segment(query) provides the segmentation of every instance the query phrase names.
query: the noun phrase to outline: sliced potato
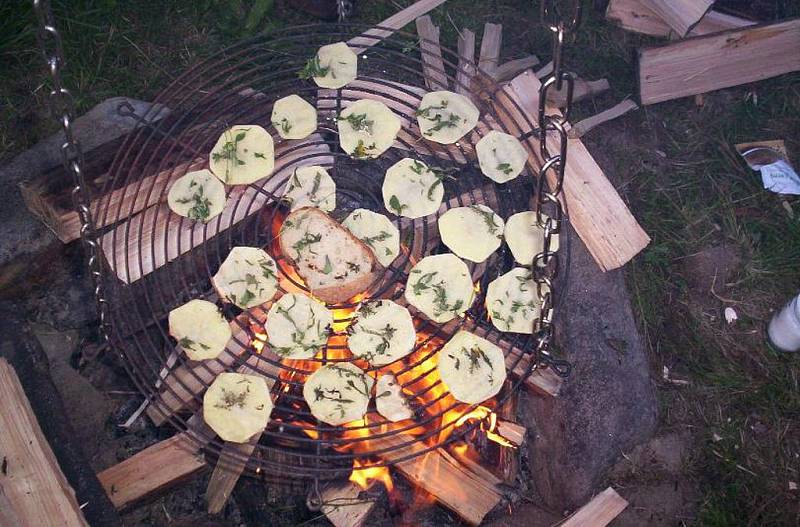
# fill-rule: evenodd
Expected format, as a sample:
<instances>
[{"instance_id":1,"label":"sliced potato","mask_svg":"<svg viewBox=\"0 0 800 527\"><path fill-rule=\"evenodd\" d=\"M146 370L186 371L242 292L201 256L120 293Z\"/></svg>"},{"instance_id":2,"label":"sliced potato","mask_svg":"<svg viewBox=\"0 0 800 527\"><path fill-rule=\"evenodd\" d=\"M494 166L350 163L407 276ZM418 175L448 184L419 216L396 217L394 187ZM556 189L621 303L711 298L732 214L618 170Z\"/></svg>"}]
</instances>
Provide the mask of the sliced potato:
<instances>
[{"instance_id":1,"label":"sliced potato","mask_svg":"<svg viewBox=\"0 0 800 527\"><path fill-rule=\"evenodd\" d=\"M242 309L247 309L264 303L272 299L277 292L278 282L276 273L277 267L275 261L261 248L240 246L232 248L228 255L212 278L213 284L221 298L236 305Z\"/></svg>"},{"instance_id":2,"label":"sliced potato","mask_svg":"<svg viewBox=\"0 0 800 527\"><path fill-rule=\"evenodd\" d=\"M486 297L486 306L493 324L499 331L529 334L533 334L533 322L539 315L540 303L536 294L536 287L529 270L525 268L517 267L495 279L488 285Z\"/></svg>"},{"instance_id":3,"label":"sliced potato","mask_svg":"<svg viewBox=\"0 0 800 527\"><path fill-rule=\"evenodd\" d=\"M433 321L439 323L443 323L463 314L471 305L474 299L474 290L472 280L467 266L463 261L453 254L442 254L424 257L411 270L406 284L405 295L406 300Z\"/></svg>"},{"instance_id":4,"label":"sliced potato","mask_svg":"<svg viewBox=\"0 0 800 527\"><path fill-rule=\"evenodd\" d=\"M479 109L465 96L449 91L437 91L426 93L421 100L420 105L416 112L418 124L423 137L432 141L443 144L453 144L478 125Z\"/></svg>"},{"instance_id":5,"label":"sliced potato","mask_svg":"<svg viewBox=\"0 0 800 527\"><path fill-rule=\"evenodd\" d=\"M464 207L457 207L447 210L438 220L438 226L441 238L444 244L458 256L467 260L478 263L485 261L501 244L504 223L501 217L490 208L484 205L472 205Z\"/></svg>"},{"instance_id":6,"label":"sliced potato","mask_svg":"<svg viewBox=\"0 0 800 527\"><path fill-rule=\"evenodd\" d=\"M389 373L381 376L378 380L376 386L376 394L375 398L377 411L381 415L392 422L396 422L411 418L413 414L407 399L402 392L402 390L394 375Z\"/></svg>"},{"instance_id":7,"label":"sliced potato","mask_svg":"<svg viewBox=\"0 0 800 527\"><path fill-rule=\"evenodd\" d=\"M361 305L355 314L354 319L348 329L348 347L354 356L366 360L373 365L385 365L395 361L411 353L415 345L416 333L411 316L407 309L390 300L382 299L367 302Z\"/></svg>"},{"instance_id":8,"label":"sliced potato","mask_svg":"<svg viewBox=\"0 0 800 527\"><path fill-rule=\"evenodd\" d=\"M524 168L528 157L528 152L518 139L511 135L493 130L488 133L478 141L475 148L482 173L497 183L503 183L511 180L520 175Z\"/></svg>"},{"instance_id":9,"label":"sliced potato","mask_svg":"<svg viewBox=\"0 0 800 527\"><path fill-rule=\"evenodd\" d=\"M495 396L501 389L506 378L506 372L504 356L502 350L496 345L483 338L466 331L461 330L446 343L438 353L438 369L442 380L456 400L470 404L477 404Z\"/></svg>"},{"instance_id":10,"label":"sliced potato","mask_svg":"<svg viewBox=\"0 0 800 527\"><path fill-rule=\"evenodd\" d=\"M172 211L181 216L191 219L206 222L217 216L223 211L226 201L225 186L207 169L189 172L179 178L172 184L168 193L168 206Z\"/></svg>"},{"instance_id":11,"label":"sliced potato","mask_svg":"<svg viewBox=\"0 0 800 527\"><path fill-rule=\"evenodd\" d=\"M376 158L392 146L401 127L401 120L386 105L378 101L367 99L362 99L355 102L341 112L337 120L340 146L347 153L357 159Z\"/></svg>"},{"instance_id":12,"label":"sliced potato","mask_svg":"<svg viewBox=\"0 0 800 527\"><path fill-rule=\"evenodd\" d=\"M504 237L516 262L525 265L531 265L534 256L542 251L544 240L544 230L538 226L535 211L523 211L515 214L508 218L505 226ZM552 234L551 239L551 249L556 251L559 247L559 234ZM548 218L547 214L543 214L544 218Z\"/></svg>"},{"instance_id":13,"label":"sliced potato","mask_svg":"<svg viewBox=\"0 0 800 527\"><path fill-rule=\"evenodd\" d=\"M343 362L332 364L326 364L307 378L303 390L303 394L312 414L319 420L334 426L360 419L365 415L370 398L374 380L355 365L348 363Z\"/></svg>"},{"instance_id":14,"label":"sliced potato","mask_svg":"<svg viewBox=\"0 0 800 527\"><path fill-rule=\"evenodd\" d=\"M327 212L334 211L336 204L336 185L326 169L317 165L297 167L290 178L283 198L291 203L291 211L303 207L317 207Z\"/></svg>"},{"instance_id":15,"label":"sliced potato","mask_svg":"<svg viewBox=\"0 0 800 527\"><path fill-rule=\"evenodd\" d=\"M267 424L273 408L273 403L265 379L259 376L228 372L223 372L218 375L206 392L203 399L203 416L205 421L217 434L222 440L243 444L256 434L263 431Z\"/></svg>"},{"instance_id":16,"label":"sliced potato","mask_svg":"<svg viewBox=\"0 0 800 527\"><path fill-rule=\"evenodd\" d=\"M400 249L400 239L399 230L386 216L367 209L359 208L350 213L342 223L351 233L371 248L380 264L387 268L397 257Z\"/></svg>"},{"instance_id":17,"label":"sliced potato","mask_svg":"<svg viewBox=\"0 0 800 527\"><path fill-rule=\"evenodd\" d=\"M271 306L268 312L265 327L267 333L270 349L283 358L300 359L312 358L327 342L333 320L332 315L324 305L303 294L297 293L287 293Z\"/></svg>"},{"instance_id":18,"label":"sliced potato","mask_svg":"<svg viewBox=\"0 0 800 527\"><path fill-rule=\"evenodd\" d=\"M304 99L295 94L278 99L274 104L271 116L271 121L277 132L284 139L302 139L307 137L317 129L317 109Z\"/></svg>"},{"instance_id":19,"label":"sliced potato","mask_svg":"<svg viewBox=\"0 0 800 527\"><path fill-rule=\"evenodd\" d=\"M338 89L343 87L357 77L357 55L343 42L339 42L320 47L315 57L309 60L305 68L299 75L303 78L311 77L317 85L323 88Z\"/></svg>"},{"instance_id":20,"label":"sliced potato","mask_svg":"<svg viewBox=\"0 0 800 527\"><path fill-rule=\"evenodd\" d=\"M191 360L203 360L216 358L225 348L232 335L229 324L217 307L214 303L199 299L194 299L170 311L168 318L169 329L170 335L176 339L180 347Z\"/></svg>"},{"instance_id":21,"label":"sliced potato","mask_svg":"<svg viewBox=\"0 0 800 527\"><path fill-rule=\"evenodd\" d=\"M441 205L444 194L444 189L441 178L423 162L409 158L404 158L393 165L387 170L382 189L383 201L387 210L399 216L410 218L418 218L435 213Z\"/></svg>"},{"instance_id":22,"label":"sliced potato","mask_svg":"<svg viewBox=\"0 0 800 527\"><path fill-rule=\"evenodd\" d=\"M224 183L231 185L240 185L249 184L270 175L274 169L274 142L270 134L263 127L256 125L236 125L224 131L211 151L209 166L214 175Z\"/></svg>"}]
</instances>

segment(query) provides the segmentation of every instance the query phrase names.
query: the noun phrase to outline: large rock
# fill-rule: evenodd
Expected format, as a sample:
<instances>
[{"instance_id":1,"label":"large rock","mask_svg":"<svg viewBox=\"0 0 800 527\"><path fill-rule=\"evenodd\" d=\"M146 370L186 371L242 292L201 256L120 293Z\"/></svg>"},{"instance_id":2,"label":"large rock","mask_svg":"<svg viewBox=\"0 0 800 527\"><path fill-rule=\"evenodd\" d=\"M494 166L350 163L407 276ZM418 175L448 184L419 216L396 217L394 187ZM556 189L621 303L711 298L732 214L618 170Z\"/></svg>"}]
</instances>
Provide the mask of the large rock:
<instances>
[{"instance_id":1,"label":"large rock","mask_svg":"<svg viewBox=\"0 0 800 527\"><path fill-rule=\"evenodd\" d=\"M525 419L535 434L530 446L531 471L537 492L545 504L557 511L579 507L596 491L607 470L612 466L618 456L649 437L655 430L657 411L656 399L649 375L647 356L633 316L622 270L602 273L580 240L570 231L570 257L566 294L556 314L557 334L564 355L573 365L572 373L559 398L543 398L527 394L520 405Z\"/></svg>"}]
</instances>

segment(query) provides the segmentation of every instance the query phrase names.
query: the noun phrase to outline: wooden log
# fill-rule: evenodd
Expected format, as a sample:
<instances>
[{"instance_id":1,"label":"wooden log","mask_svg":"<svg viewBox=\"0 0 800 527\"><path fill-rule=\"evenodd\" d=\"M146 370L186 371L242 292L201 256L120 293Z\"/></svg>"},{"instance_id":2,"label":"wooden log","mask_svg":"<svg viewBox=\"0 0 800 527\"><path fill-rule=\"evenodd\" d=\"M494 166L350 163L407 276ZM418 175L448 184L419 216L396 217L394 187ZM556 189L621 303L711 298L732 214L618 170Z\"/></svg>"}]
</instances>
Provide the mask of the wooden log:
<instances>
[{"instance_id":1,"label":"wooden log","mask_svg":"<svg viewBox=\"0 0 800 527\"><path fill-rule=\"evenodd\" d=\"M494 75L499 64L500 53L502 38L502 24L485 23L484 30L480 50L478 68L490 76Z\"/></svg>"},{"instance_id":2,"label":"wooden log","mask_svg":"<svg viewBox=\"0 0 800 527\"><path fill-rule=\"evenodd\" d=\"M800 69L800 18L783 22L727 31L681 41L658 47L646 48L638 52L640 97L642 104L650 104L770 78Z\"/></svg>"},{"instance_id":3,"label":"wooden log","mask_svg":"<svg viewBox=\"0 0 800 527\"><path fill-rule=\"evenodd\" d=\"M542 79L549 75L553 72L554 66L553 61L550 61L541 68L535 72L535 76L540 79Z\"/></svg>"},{"instance_id":4,"label":"wooden log","mask_svg":"<svg viewBox=\"0 0 800 527\"><path fill-rule=\"evenodd\" d=\"M514 484L519 473L520 461L520 456L518 450L507 448L502 448L499 452L499 458L495 471L506 484ZM517 419L517 411L519 403L520 391L515 391L508 396L503 404L498 407L495 411L498 417L498 424L501 420L506 421ZM507 379L506 384L508 387L512 381Z\"/></svg>"},{"instance_id":5,"label":"wooden log","mask_svg":"<svg viewBox=\"0 0 800 527\"><path fill-rule=\"evenodd\" d=\"M504 438L518 447L524 443L527 430L524 426L518 424L510 421L498 419L497 423L496 432Z\"/></svg>"},{"instance_id":6,"label":"wooden log","mask_svg":"<svg viewBox=\"0 0 800 527\"><path fill-rule=\"evenodd\" d=\"M361 35L348 41L348 44L357 54L362 52L386 38L421 16L427 13L445 2L445 0L421 0L396 13L383 21L374 28L368 30Z\"/></svg>"},{"instance_id":7,"label":"wooden log","mask_svg":"<svg viewBox=\"0 0 800 527\"><path fill-rule=\"evenodd\" d=\"M607 79L601 79L594 81L587 81L580 78L576 78L573 90L573 103L577 102L610 89L610 85ZM566 105L567 87L564 83L561 90L556 90L554 86L548 90L548 103L555 107L562 108Z\"/></svg>"},{"instance_id":8,"label":"wooden log","mask_svg":"<svg viewBox=\"0 0 800 527\"><path fill-rule=\"evenodd\" d=\"M468 29L463 29L459 34L457 44L459 61L455 81L455 92L469 96L471 80L475 73L475 33Z\"/></svg>"},{"instance_id":9,"label":"wooden log","mask_svg":"<svg viewBox=\"0 0 800 527\"><path fill-rule=\"evenodd\" d=\"M593 116L582 120L572 126L569 132L569 136L573 138L580 138L592 129L601 124L617 118L633 110L638 109L638 105L631 99L626 99L616 105Z\"/></svg>"},{"instance_id":10,"label":"wooden log","mask_svg":"<svg viewBox=\"0 0 800 527\"><path fill-rule=\"evenodd\" d=\"M539 60L537 56L533 55L527 55L527 56L511 60L504 63L496 68L492 76L496 82L501 82L506 81L516 76L522 72L539 64Z\"/></svg>"},{"instance_id":11,"label":"wooden log","mask_svg":"<svg viewBox=\"0 0 800 527\"><path fill-rule=\"evenodd\" d=\"M234 187L230 193L222 214L207 223L191 221L172 213L166 204L156 204L131 217L100 238L100 244L107 261L119 279L126 283L132 283L202 244L206 241L258 212L270 199L270 195L280 196L291 173L297 167L309 165L333 165L329 147L317 133L300 142L282 142L276 148L276 158L275 169L272 175L251 185ZM171 170L166 174L159 174L154 177L170 180L177 175ZM128 193L125 199L136 200L138 196ZM125 205L121 205L122 210L127 210Z\"/></svg>"},{"instance_id":12,"label":"wooden log","mask_svg":"<svg viewBox=\"0 0 800 527\"><path fill-rule=\"evenodd\" d=\"M670 37L673 33L672 29L659 15L643 4L642 0L610 0L606 12L606 19L627 30L658 37ZM711 10L689 31L689 36L698 36L755 24L753 21L746 19Z\"/></svg>"},{"instance_id":13,"label":"wooden log","mask_svg":"<svg viewBox=\"0 0 800 527\"><path fill-rule=\"evenodd\" d=\"M9 527L15 525L56 525L68 527L88 525L77 502L74 491L66 479L39 425L30 403L12 366L4 358L0 358L0 454L0 521Z\"/></svg>"},{"instance_id":14,"label":"wooden log","mask_svg":"<svg viewBox=\"0 0 800 527\"><path fill-rule=\"evenodd\" d=\"M615 518L628 506L628 502L617 493L613 488L609 487L599 494L594 497L591 501L582 507L561 524L561 527L605 527Z\"/></svg>"},{"instance_id":15,"label":"wooden log","mask_svg":"<svg viewBox=\"0 0 800 527\"><path fill-rule=\"evenodd\" d=\"M331 483L321 491L321 495L323 504L320 510L335 527L363 527L369 515L376 506L376 499L362 498L362 493L367 492L357 484L349 481Z\"/></svg>"},{"instance_id":16,"label":"wooden log","mask_svg":"<svg viewBox=\"0 0 800 527\"><path fill-rule=\"evenodd\" d=\"M685 36L694 25L698 23L714 4L714 0L641 0L643 4L654 12L681 37Z\"/></svg>"},{"instance_id":17,"label":"wooden log","mask_svg":"<svg viewBox=\"0 0 800 527\"><path fill-rule=\"evenodd\" d=\"M646 247L650 240L587 149L579 139L570 139L568 145L569 151L564 184L564 198L572 225L602 270L614 269L623 265ZM497 93L498 103L504 107L497 110L500 117L512 133L518 136L532 132L528 120L535 125L538 114L538 90L541 83L532 72L526 72L517 77ZM527 142L533 155L527 160L531 169L538 171L542 161L538 157L538 137L532 136ZM551 137L548 141L551 151L557 151L557 137ZM554 108L548 108L548 113L559 112Z\"/></svg>"},{"instance_id":18,"label":"wooden log","mask_svg":"<svg viewBox=\"0 0 800 527\"><path fill-rule=\"evenodd\" d=\"M423 74L426 85L430 91L444 90L448 90L448 81L444 66L441 47L439 41L440 31L438 27L434 25L429 15L425 15L416 19L416 26L417 32L420 38L420 48L422 63Z\"/></svg>"}]
</instances>

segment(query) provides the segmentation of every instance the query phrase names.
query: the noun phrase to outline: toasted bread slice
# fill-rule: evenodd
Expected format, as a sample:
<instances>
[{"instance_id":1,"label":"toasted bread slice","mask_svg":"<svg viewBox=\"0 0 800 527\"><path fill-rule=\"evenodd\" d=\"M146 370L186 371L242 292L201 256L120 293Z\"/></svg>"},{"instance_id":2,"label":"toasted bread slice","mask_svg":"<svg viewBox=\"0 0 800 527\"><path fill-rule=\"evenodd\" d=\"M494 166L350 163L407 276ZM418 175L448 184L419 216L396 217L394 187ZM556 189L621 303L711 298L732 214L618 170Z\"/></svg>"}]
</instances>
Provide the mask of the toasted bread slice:
<instances>
[{"instance_id":1,"label":"toasted bread slice","mask_svg":"<svg viewBox=\"0 0 800 527\"><path fill-rule=\"evenodd\" d=\"M352 234L344 227L318 208L304 207L291 212L285 219L280 234L280 245L283 255L292 262L298 273L304 280L314 296L328 303L343 302L364 291L374 280L381 268L371 248Z\"/></svg>"}]
</instances>

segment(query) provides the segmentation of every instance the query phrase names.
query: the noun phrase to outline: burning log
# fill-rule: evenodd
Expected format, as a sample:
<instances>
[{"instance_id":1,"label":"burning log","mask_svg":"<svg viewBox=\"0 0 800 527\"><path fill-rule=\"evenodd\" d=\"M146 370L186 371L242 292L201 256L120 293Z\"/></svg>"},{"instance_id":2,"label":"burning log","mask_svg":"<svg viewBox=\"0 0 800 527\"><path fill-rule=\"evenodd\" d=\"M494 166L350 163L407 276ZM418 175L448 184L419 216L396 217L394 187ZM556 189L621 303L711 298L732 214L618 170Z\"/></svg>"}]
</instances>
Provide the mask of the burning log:
<instances>
[{"instance_id":1,"label":"burning log","mask_svg":"<svg viewBox=\"0 0 800 527\"><path fill-rule=\"evenodd\" d=\"M63 525L88 526L77 502L74 491L67 481L40 427L15 371L4 358L0 358L0 393L3 403L0 407L0 443L2 447L2 459L0 465L0 525L49 525L57 518Z\"/></svg>"}]
</instances>

